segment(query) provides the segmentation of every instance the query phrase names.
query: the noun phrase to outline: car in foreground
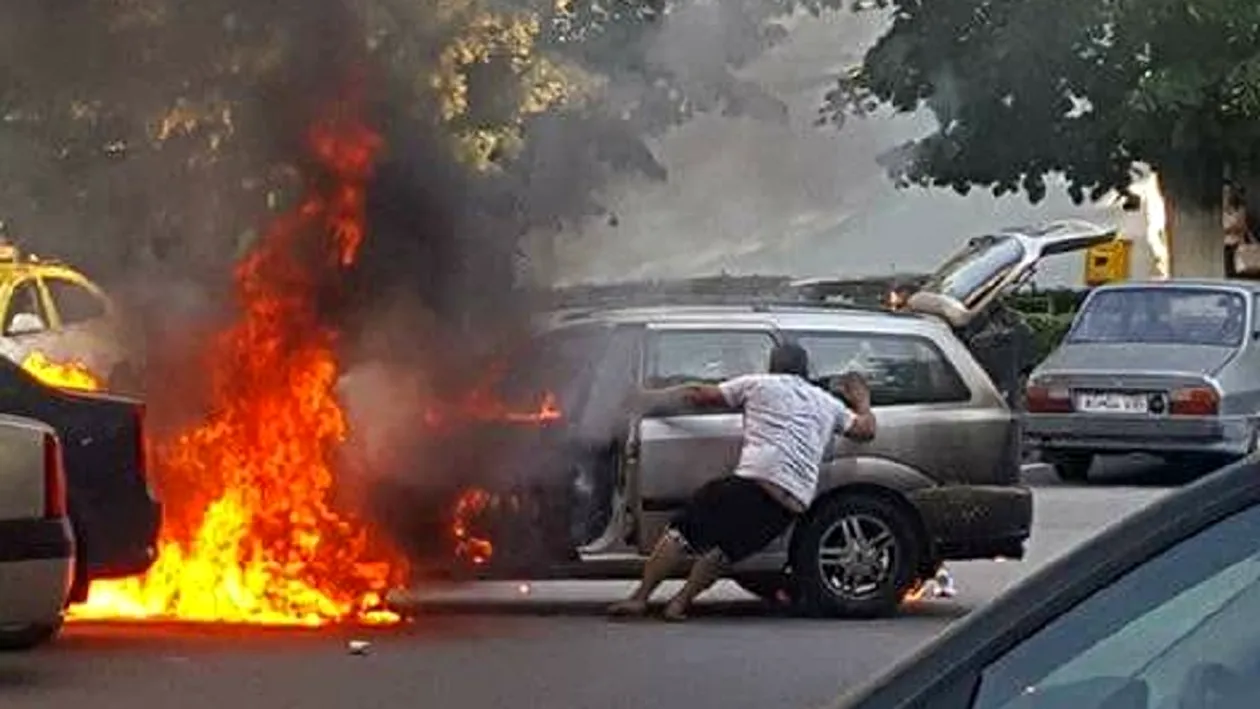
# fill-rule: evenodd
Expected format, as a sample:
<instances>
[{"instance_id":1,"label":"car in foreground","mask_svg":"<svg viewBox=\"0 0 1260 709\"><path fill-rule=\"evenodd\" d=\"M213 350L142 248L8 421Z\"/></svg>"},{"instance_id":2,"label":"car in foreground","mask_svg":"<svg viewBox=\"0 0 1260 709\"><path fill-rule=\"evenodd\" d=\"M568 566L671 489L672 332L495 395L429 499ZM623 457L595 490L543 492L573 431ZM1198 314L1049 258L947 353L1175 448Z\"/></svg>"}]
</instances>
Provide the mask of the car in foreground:
<instances>
[{"instance_id":1,"label":"car in foreground","mask_svg":"<svg viewBox=\"0 0 1260 709\"><path fill-rule=\"evenodd\" d=\"M881 678L841 698L835 706L844 709L1244 709L1256 706L1260 691L1260 593L1260 458L1253 455L1159 500L1049 564L981 610L975 612Z\"/></svg>"},{"instance_id":2,"label":"car in foreground","mask_svg":"<svg viewBox=\"0 0 1260 709\"><path fill-rule=\"evenodd\" d=\"M60 440L52 428L38 421L0 414L0 651L26 650L52 640L60 630L72 583L74 560L74 547L67 505L66 484Z\"/></svg>"},{"instance_id":3,"label":"car in foreground","mask_svg":"<svg viewBox=\"0 0 1260 709\"><path fill-rule=\"evenodd\" d=\"M46 384L8 358L0 356L0 412L44 422L55 431L62 445L67 483L68 510L77 548L72 602L85 601L91 580L132 576L145 572L156 559L156 545L161 523L161 507L146 475L145 406L139 401L120 396L64 389Z\"/></svg>"},{"instance_id":4,"label":"car in foreground","mask_svg":"<svg viewBox=\"0 0 1260 709\"><path fill-rule=\"evenodd\" d=\"M1176 279L1157 282L1132 282L1099 287L1086 298L1061 344L1031 373L1026 394L1026 434L1030 445L1067 480L1084 481L1098 456L1135 453L1154 454L1177 464L1224 464L1255 450L1260 417L1260 326L1255 309L1260 285L1249 282Z\"/></svg>"}]
</instances>

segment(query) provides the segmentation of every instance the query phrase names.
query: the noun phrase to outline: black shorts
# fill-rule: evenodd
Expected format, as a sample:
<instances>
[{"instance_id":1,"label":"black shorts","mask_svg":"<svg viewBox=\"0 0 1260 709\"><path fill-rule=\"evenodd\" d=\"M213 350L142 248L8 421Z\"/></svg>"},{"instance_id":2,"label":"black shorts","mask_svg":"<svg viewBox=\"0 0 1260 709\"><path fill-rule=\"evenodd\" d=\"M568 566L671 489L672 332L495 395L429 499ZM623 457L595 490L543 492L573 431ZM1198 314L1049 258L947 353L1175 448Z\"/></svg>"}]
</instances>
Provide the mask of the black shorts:
<instances>
[{"instance_id":1,"label":"black shorts","mask_svg":"<svg viewBox=\"0 0 1260 709\"><path fill-rule=\"evenodd\" d=\"M710 481L697 490L687 506L671 521L671 527L679 533L693 552L702 555L717 547L729 563L738 562L766 547L789 528L795 517L794 513L775 499L755 480L734 476L727 476Z\"/></svg>"}]
</instances>

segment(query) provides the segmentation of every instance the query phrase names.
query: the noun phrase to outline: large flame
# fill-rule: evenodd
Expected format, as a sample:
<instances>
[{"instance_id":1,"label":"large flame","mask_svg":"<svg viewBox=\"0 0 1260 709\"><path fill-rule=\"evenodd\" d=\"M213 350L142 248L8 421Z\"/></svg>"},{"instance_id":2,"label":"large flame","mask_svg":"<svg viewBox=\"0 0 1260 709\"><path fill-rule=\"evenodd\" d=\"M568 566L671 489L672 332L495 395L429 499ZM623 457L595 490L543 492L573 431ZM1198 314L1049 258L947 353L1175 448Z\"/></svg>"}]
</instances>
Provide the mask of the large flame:
<instances>
[{"instance_id":1,"label":"large flame","mask_svg":"<svg viewBox=\"0 0 1260 709\"><path fill-rule=\"evenodd\" d=\"M349 431L346 418L332 391L339 371L334 355L335 333L317 317L316 294L336 281L340 270L353 262L364 235L364 190L381 140L362 124L342 118L319 125L310 135L312 152L333 180L313 188L297 209L277 220L236 268L235 281L242 312L239 320L218 335L209 354L208 374L212 392L212 412L202 423L154 446L154 461L168 509L156 564L141 578L93 583L88 601L71 609L71 618L132 618L314 625L340 620L389 621L396 617L378 608L385 591L403 569L391 554L379 549L362 522L333 508L333 457Z\"/></svg>"}]
</instances>

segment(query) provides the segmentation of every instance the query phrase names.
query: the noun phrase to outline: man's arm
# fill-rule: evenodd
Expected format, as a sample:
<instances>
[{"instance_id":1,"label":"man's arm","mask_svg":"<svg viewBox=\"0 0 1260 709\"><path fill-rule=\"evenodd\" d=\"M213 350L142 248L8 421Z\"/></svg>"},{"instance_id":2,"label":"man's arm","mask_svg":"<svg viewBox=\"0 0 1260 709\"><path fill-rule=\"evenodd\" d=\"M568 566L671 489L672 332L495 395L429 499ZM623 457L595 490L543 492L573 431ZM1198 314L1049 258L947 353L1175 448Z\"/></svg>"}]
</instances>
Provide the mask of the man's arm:
<instances>
[{"instance_id":1,"label":"man's arm","mask_svg":"<svg viewBox=\"0 0 1260 709\"><path fill-rule=\"evenodd\" d=\"M638 415L667 415L684 413L695 410L707 410L732 408L732 404L727 399L721 387L716 385L698 384L694 385L684 385L654 390L642 390L638 392L634 407Z\"/></svg>"},{"instance_id":2,"label":"man's arm","mask_svg":"<svg viewBox=\"0 0 1260 709\"><path fill-rule=\"evenodd\" d=\"M869 387L864 377L855 372L849 372L840 376L835 383L834 392L850 410L851 416L841 417L836 424L843 427L841 432L845 437L859 441L868 441L874 438L876 431L876 420L870 404L871 399Z\"/></svg>"}]
</instances>

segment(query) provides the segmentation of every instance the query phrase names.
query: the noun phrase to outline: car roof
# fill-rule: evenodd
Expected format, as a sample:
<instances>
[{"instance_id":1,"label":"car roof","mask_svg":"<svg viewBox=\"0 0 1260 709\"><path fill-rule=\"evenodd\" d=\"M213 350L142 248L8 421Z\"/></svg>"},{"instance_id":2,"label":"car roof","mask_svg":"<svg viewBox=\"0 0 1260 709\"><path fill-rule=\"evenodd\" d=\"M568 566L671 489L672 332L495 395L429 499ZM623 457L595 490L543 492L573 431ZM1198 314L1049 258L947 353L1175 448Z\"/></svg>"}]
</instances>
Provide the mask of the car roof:
<instances>
[{"instance_id":1,"label":"car roof","mask_svg":"<svg viewBox=\"0 0 1260 709\"><path fill-rule=\"evenodd\" d=\"M543 317L548 326L557 328L588 324L627 325L681 325L719 322L735 324L768 324L776 329L797 330L823 329L866 330L938 335L943 331L948 332L948 326L938 319L920 314L849 305L818 305L806 303L751 303L744 305L661 305L642 307L618 307L574 308L552 312Z\"/></svg>"},{"instance_id":2,"label":"car roof","mask_svg":"<svg viewBox=\"0 0 1260 709\"><path fill-rule=\"evenodd\" d=\"M1168 288L1183 287L1206 288L1228 288L1245 290L1255 294L1260 294L1260 281L1254 281L1234 279L1182 278L1174 278L1176 279L1127 281L1098 286L1096 290L1118 290L1134 288Z\"/></svg>"},{"instance_id":3,"label":"car roof","mask_svg":"<svg viewBox=\"0 0 1260 709\"><path fill-rule=\"evenodd\" d=\"M1009 647L1157 553L1224 518L1260 503L1260 457L1254 454L1191 485L1154 502L1038 570L984 608L973 613L879 679L840 700L840 706L902 706L925 689L988 665Z\"/></svg>"}]
</instances>

